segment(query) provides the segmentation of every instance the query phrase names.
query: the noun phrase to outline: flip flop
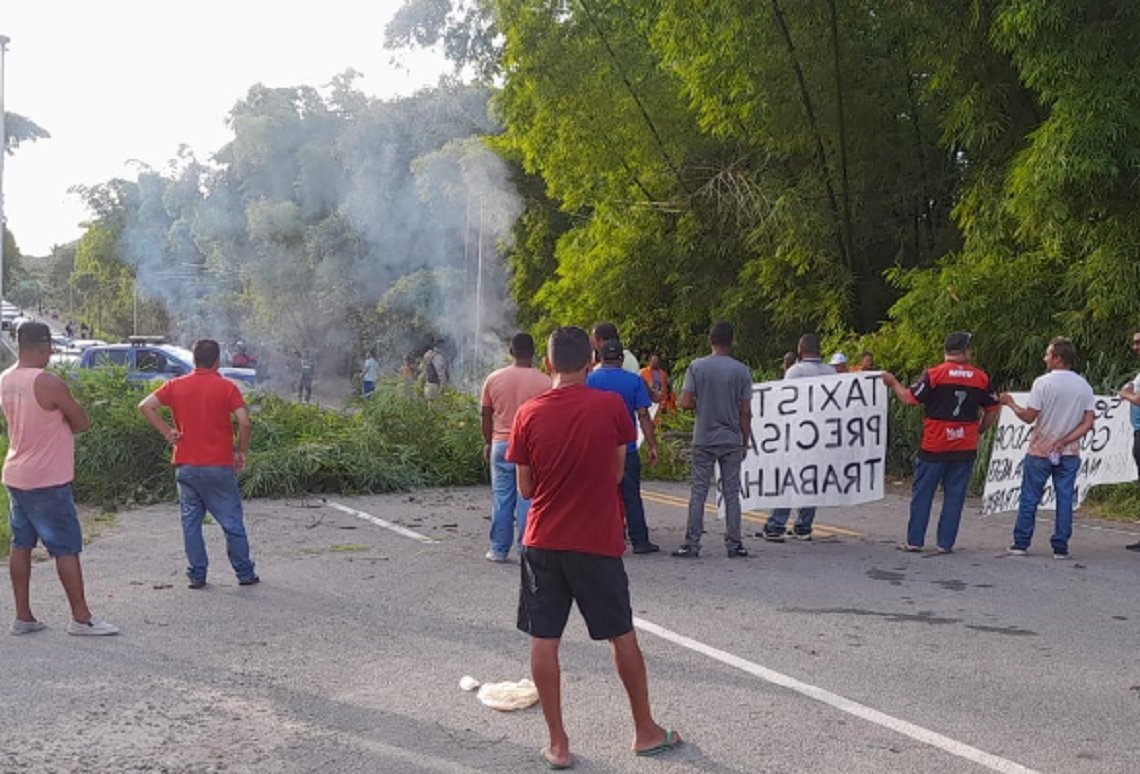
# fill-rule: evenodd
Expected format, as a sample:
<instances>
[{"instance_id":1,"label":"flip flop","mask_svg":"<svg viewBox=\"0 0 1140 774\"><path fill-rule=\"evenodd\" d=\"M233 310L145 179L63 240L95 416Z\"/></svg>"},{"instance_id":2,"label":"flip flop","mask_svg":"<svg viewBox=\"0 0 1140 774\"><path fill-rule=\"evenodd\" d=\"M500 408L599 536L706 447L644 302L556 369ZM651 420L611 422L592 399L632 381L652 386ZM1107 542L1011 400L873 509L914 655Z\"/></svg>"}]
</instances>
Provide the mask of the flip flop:
<instances>
[{"instance_id":1,"label":"flip flop","mask_svg":"<svg viewBox=\"0 0 1140 774\"><path fill-rule=\"evenodd\" d=\"M923 550L921 547L909 545L910 544L899 544L895 547L900 551L912 553L919 553Z\"/></svg>"},{"instance_id":2,"label":"flip flop","mask_svg":"<svg viewBox=\"0 0 1140 774\"><path fill-rule=\"evenodd\" d=\"M641 750L635 750L636 756L645 757L655 756L669 751L675 749L683 744L683 739L671 729L667 730L664 742L654 747Z\"/></svg>"},{"instance_id":3,"label":"flip flop","mask_svg":"<svg viewBox=\"0 0 1140 774\"><path fill-rule=\"evenodd\" d=\"M564 764L558 763L550 759L547 754L547 750L543 749L540 753L541 759L547 768L551 770L567 770L573 768L573 759Z\"/></svg>"}]
</instances>

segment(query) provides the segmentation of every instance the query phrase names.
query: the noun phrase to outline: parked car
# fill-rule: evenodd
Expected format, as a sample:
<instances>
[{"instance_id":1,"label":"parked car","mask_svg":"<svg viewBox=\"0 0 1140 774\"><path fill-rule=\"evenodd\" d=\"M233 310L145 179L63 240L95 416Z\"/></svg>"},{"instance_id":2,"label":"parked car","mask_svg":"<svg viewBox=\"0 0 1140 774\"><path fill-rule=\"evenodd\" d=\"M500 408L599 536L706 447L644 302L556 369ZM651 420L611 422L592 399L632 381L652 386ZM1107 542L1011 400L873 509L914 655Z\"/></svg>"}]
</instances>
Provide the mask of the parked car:
<instances>
[{"instance_id":1,"label":"parked car","mask_svg":"<svg viewBox=\"0 0 1140 774\"><path fill-rule=\"evenodd\" d=\"M90 346L83 350L79 358L78 367L83 368L118 367L126 368L128 381L165 380L190 373L193 369L193 355L189 350L168 344L149 344L126 343ZM256 381L256 370L245 368L221 367L219 371L221 375L234 381L243 389L253 388Z\"/></svg>"}]
</instances>

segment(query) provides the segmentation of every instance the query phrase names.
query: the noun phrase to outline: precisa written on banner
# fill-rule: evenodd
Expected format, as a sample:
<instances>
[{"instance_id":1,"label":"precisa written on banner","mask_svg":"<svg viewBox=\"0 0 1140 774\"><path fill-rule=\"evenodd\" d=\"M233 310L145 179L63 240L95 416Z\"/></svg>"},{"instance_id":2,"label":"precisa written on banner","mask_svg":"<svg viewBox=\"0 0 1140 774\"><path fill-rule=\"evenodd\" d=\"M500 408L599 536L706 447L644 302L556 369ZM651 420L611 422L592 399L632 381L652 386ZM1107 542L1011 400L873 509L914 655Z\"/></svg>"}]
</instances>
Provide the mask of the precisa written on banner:
<instances>
[{"instance_id":1,"label":"precisa written on banner","mask_svg":"<svg viewBox=\"0 0 1140 774\"><path fill-rule=\"evenodd\" d=\"M876 372L855 373L777 381L753 384L751 401L752 421L749 448L741 468L741 498L744 511L762 508L851 505L881 499L884 495L884 468L887 432L887 389Z\"/></svg>"}]
</instances>

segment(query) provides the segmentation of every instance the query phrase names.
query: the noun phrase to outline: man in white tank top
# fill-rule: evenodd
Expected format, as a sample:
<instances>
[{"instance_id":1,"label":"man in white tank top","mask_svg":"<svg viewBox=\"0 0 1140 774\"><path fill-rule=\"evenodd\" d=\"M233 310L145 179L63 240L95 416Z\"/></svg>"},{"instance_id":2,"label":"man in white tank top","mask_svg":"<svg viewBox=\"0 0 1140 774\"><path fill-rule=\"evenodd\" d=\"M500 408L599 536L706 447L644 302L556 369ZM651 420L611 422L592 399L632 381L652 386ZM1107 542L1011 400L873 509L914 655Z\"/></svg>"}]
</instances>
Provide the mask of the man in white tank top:
<instances>
[{"instance_id":1,"label":"man in white tank top","mask_svg":"<svg viewBox=\"0 0 1140 774\"><path fill-rule=\"evenodd\" d=\"M84 543L73 500L71 485L74 475L74 434L89 429L89 419L60 376L43 370L52 354L50 328L41 322L24 322L18 329L19 360L0 375L0 400L9 428L9 447L1 476L10 498L11 551L9 566L17 614L8 631L15 636L43 630L46 626L33 615L30 605L31 553L37 542L42 542L55 564L72 612L66 631L74 636L118 634L117 627L93 617L87 605L79 556Z\"/></svg>"}]
</instances>

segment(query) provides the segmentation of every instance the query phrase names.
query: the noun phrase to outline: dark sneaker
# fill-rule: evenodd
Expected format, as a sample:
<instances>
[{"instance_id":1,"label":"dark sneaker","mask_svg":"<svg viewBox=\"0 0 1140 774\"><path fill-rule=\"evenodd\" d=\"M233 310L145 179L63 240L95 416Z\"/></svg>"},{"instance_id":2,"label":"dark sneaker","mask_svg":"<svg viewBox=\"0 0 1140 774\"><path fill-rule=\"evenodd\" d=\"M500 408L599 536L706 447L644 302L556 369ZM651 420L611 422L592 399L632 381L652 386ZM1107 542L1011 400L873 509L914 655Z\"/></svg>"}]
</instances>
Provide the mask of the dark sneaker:
<instances>
[{"instance_id":1,"label":"dark sneaker","mask_svg":"<svg viewBox=\"0 0 1140 774\"><path fill-rule=\"evenodd\" d=\"M652 542L647 542L647 543L634 546L632 550L634 554L648 554L655 553L660 551L660 547Z\"/></svg>"},{"instance_id":2,"label":"dark sneaker","mask_svg":"<svg viewBox=\"0 0 1140 774\"><path fill-rule=\"evenodd\" d=\"M699 557L699 548L694 547L687 545L683 545L672 552L671 556L682 558L690 558L695 559Z\"/></svg>"},{"instance_id":3,"label":"dark sneaker","mask_svg":"<svg viewBox=\"0 0 1140 774\"><path fill-rule=\"evenodd\" d=\"M206 580L203 579L199 580L190 580L188 583L188 589L200 589L206 586Z\"/></svg>"},{"instance_id":4,"label":"dark sneaker","mask_svg":"<svg viewBox=\"0 0 1140 774\"><path fill-rule=\"evenodd\" d=\"M239 586L249 586L258 584L260 580L259 576L255 575L251 577L244 579L239 579Z\"/></svg>"},{"instance_id":5,"label":"dark sneaker","mask_svg":"<svg viewBox=\"0 0 1140 774\"><path fill-rule=\"evenodd\" d=\"M1072 556L1067 552L1062 552L1054 551L1053 556L1054 560L1069 560Z\"/></svg>"},{"instance_id":6,"label":"dark sneaker","mask_svg":"<svg viewBox=\"0 0 1140 774\"><path fill-rule=\"evenodd\" d=\"M785 542L785 534L781 531L770 531L766 529L759 533L764 540L771 542L781 543Z\"/></svg>"},{"instance_id":7,"label":"dark sneaker","mask_svg":"<svg viewBox=\"0 0 1140 774\"><path fill-rule=\"evenodd\" d=\"M795 539L802 541L812 541L812 532L800 533L796 532L795 535Z\"/></svg>"},{"instance_id":8,"label":"dark sneaker","mask_svg":"<svg viewBox=\"0 0 1140 774\"><path fill-rule=\"evenodd\" d=\"M1125 550L1140 552L1140 541L1136 542L1125 546Z\"/></svg>"},{"instance_id":9,"label":"dark sneaker","mask_svg":"<svg viewBox=\"0 0 1140 774\"><path fill-rule=\"evenodd\" d=\"M737 547L727 548L727 554L728 558L744 558L749 555L748 551L742 546L735 546Z\"/></svg>"},{"instance_id":10,"label":"dark sneaker","mask_svg":"<svg viewBox=\"0 0 1140 774\"><path fill-rule=\"evenodd\" d=\"M1014 556L1026 556L1029 550L1025 547L1021 547L1016 545L1012 545L1007 549L1007 553Z\"/></svg>"}]
</instances>

